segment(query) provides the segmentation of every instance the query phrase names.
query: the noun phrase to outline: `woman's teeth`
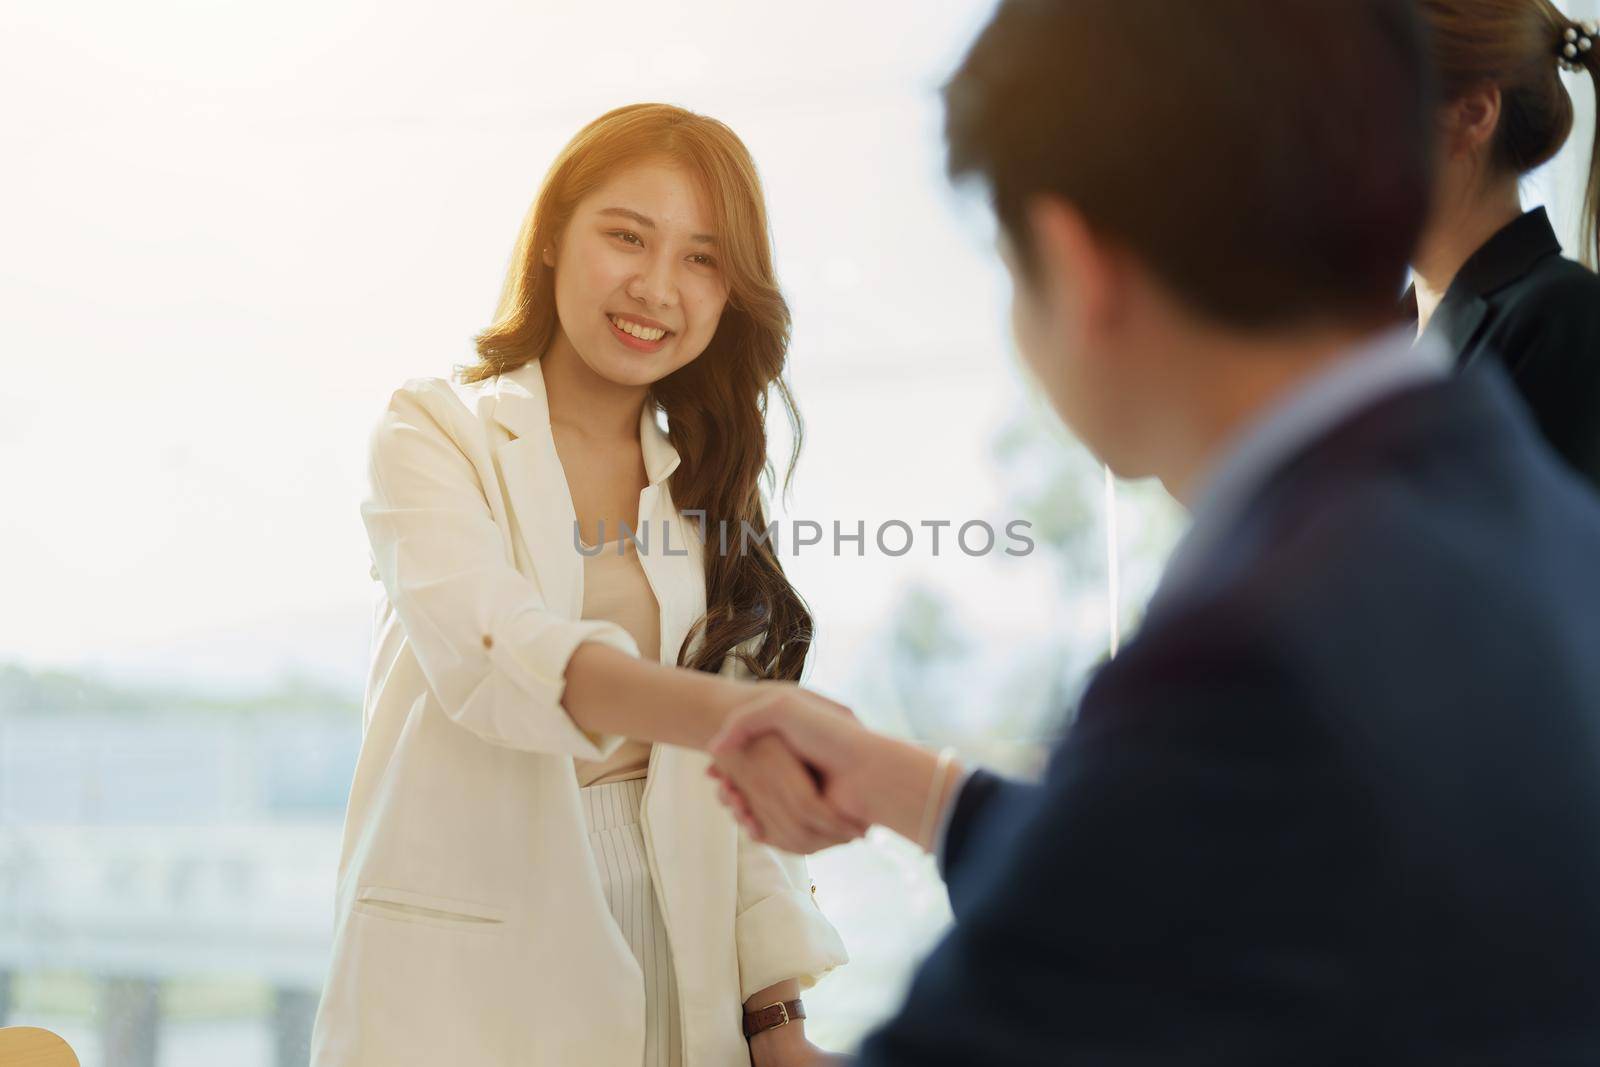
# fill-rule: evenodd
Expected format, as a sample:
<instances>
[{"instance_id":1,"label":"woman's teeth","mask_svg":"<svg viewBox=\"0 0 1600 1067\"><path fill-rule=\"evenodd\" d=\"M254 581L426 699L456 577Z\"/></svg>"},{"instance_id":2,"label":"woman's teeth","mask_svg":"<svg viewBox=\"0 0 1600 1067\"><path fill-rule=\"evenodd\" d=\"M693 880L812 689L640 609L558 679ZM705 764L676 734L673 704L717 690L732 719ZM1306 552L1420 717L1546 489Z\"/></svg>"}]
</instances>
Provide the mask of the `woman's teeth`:
<instances>
[{"instance_id":1,"label":"woman's teeth","mask_svg":"<svg viewBox=\"0 0 1600 1067\"><path fill-rule=\"evenodd\" d=\"M613 325L635 337L648 342L656 341L663 337L668 331L660 329L647 328L618 317L608 316Z\"/></svg>"}]
</instances>

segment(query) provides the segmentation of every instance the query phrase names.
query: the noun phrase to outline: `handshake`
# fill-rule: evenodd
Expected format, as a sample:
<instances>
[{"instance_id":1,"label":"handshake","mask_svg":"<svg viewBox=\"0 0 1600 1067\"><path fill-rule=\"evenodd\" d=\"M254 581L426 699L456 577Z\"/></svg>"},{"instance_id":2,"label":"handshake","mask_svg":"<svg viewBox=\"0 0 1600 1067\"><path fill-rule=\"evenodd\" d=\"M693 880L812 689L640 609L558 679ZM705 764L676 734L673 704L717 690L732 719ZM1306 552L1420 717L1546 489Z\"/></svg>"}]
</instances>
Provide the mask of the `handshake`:
<instances>
[{"instance_id":1,"label":"handshake","mask_svg":"<svg viewBox=\"0 0 1600 1067\"><path fill-rule=\"evenodd\" d=\"M706 773L719 782L718 797L754 840L793 853L810 854L860 837L873 825L884 825L931 852L937 823L960 772L953 773L948 752L939 754L876 733L861 725L849 708L792 682L753 682L754 696L731 711L706 749L714 760Z\"/></svg>"}]
</instances>

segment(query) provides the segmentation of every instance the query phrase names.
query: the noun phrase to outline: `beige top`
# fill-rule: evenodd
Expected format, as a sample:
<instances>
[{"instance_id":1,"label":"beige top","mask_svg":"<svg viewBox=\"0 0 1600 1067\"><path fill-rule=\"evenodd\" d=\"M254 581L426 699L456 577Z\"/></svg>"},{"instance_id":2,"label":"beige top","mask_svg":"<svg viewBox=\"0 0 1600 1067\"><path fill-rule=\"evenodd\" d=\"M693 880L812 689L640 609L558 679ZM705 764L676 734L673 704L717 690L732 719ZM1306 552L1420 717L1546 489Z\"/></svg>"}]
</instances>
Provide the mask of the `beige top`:
<instances>
[{"instance_id":1,"label":"beige top","mask_svg":"<svg viewBox=\"0 0 1600 1067\"><path fill-rule=\"evenodd\" d=\"M630 538L623 537L605 543L597 554L583 556L583 619L605 619L621 625L635 639L642 658L659 661L659 606L637 555L637 547ZM597 762L574 758L579 787L645 778L652 744L629 738L606 759ZM586 551L595 547L585 544Z\"/></svg>"}]
</instances>

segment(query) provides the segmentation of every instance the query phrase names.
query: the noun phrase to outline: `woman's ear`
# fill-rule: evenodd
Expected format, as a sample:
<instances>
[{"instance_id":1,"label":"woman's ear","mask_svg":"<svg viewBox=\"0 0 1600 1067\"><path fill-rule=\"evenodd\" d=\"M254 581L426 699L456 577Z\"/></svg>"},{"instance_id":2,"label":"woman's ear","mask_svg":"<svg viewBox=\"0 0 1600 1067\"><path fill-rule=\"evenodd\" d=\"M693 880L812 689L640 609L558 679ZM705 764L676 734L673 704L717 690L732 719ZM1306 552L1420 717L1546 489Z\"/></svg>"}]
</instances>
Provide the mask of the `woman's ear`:
<instances>
[{"instance_id":1,"label":"woman's ear","mask_svg":"<svg viewBox=\"0 0 1600 1067\"><path fill-rule=\"evenodd\" d=\"M1451 154L1468 153L1475 155L1488 152L1497 131L1501 113L1502 99L1499 86L1493 82L1483 82L1444 107L1445 119L1448 130Z\"/></svg>"},{"instance_id":2,"label":"woman's ear","mask_svg":"<svg viewBox=\"0 0 1600 1067\"><path fill-rule=\"evenodd\" d=\"M546 266L552 268L556 265L553 250L550 246L546 246L543 250L542 255L543 261Z\"/></svg>"}]
</instances>

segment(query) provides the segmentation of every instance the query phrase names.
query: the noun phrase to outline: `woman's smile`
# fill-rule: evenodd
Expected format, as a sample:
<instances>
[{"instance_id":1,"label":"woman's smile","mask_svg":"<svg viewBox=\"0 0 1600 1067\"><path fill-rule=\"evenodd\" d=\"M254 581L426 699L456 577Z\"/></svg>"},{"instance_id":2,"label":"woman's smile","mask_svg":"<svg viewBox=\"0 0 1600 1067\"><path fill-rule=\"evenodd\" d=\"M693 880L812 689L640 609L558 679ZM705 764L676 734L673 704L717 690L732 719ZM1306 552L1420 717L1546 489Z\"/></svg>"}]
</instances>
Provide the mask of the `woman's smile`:
<instances>
[{"instance_id":1,"label":"woman's smile","mask_svg":"<svg viewBox=\"0 0 1600 1067\"><path fill-rule=\"evenodd\" d=\"M673 336L673 332L658 325L647 325L640 321L629 317L607 314L607 319L612 333L621 342L629 347L641 352L657 352L664 346L667 339Z\"/></svg>"}]
</instances>

